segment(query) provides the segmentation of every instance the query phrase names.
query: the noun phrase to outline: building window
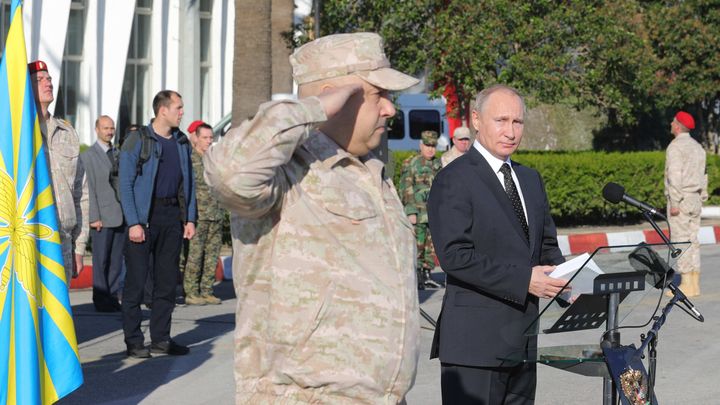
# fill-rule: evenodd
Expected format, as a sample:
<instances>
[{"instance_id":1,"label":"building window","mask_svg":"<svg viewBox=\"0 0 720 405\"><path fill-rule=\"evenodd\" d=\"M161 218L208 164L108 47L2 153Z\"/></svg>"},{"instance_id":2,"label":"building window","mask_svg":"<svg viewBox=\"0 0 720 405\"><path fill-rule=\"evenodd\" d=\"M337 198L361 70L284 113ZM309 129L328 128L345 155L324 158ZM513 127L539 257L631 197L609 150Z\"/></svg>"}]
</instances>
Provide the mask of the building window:
<instances>
[{"instance_id":1,"label":"building window","mask_svg":"<svg viewBox=\"0 0 720 405\"><path fill-rule=\"evenodd\" d=\"M151 98L150 89L151 73L150 69L151 65L151 32L152 0L138 0L133 21L123 84L117 128L119 133L123 133L130 124L148 124L151 114Z\"/></svg>"},{"instance_id":2,"label":"building window","mask_svg":"<svg viewBox=\"0 0 720 405\"><path fill-rule=\"evenodd\" d=\"M80 88L80 68L83 58L84 31L86 16L86 9L85 0L74 0L71 2L63 60L60 76L58 92L54 114L56 116L65 118L74 126L76 126L78 105L78 95Z\"/></svg>"},{"instance_id":3,"label":"building window","mask_svg":"<svg viewBox=\"0 0 720 405\"><path fill-rule=\"evenodd\" d=\"M410 137L417 140L421 139L421 132L428 130L435 131L438 133L442 133L442 127L440 113L435 110L412 110L409 114L409 121Z\"/></svg>"},{"instance_id":4,"label":"building window","mask_svg":"<svg viewBox=\"0 0 720 405\"><path fill-rule=\"evenodd\" d=\"M388 139L400 140L404 138L404 115L403 111L398 109L395 116L391 119L388 125L387 129L387 133Z\"/></svg>"},{"instance_id":5,"label":"building window","mask_svg":"<svg viewBox=\"0 0 720 405\"><path fill-rule=\"evenodd\" d=\"M201 0L199 6L200 28L200 93L201 97L200 108L200 115L204 121L208 121L210 117L210 81L211 67L210 52L211 44L210 40L211 32L212 10L213 0Z\"/></svg>"}]
</instances>

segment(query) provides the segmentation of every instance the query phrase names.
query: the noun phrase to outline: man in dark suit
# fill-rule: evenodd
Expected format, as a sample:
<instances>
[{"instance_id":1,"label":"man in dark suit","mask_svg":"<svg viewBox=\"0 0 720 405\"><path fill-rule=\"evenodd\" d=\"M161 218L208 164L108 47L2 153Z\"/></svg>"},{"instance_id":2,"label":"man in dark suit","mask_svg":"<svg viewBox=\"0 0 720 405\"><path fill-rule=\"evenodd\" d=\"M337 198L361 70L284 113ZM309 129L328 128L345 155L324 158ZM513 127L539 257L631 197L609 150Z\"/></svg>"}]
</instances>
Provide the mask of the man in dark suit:
<instances>
[{"instance_id":1,"label":"man in dark suit","mask_svg":"<svg viewBox=\"0 0 720 405\"><path fill-rule=\"evenodd\" d=\"M549 298L559 293L565 282L547 276L564 259L557 245L555 225L550 215L547 197L539 173L510 160L510 156L518 147L523 135L524 101L515 89L502 85L496 85L482 91L477 95L471 117L473 126L477 130L476 140L470 150L439 172L433 183L428 203L429 223L440 265L447 274L447 287L431 350L431 358L440 357L443 404L532 404L534 400L536 375L534 363L519 363L507 360L533 355L537 342L535 337L526 336L525 332L538 314L538 298Z\"/></svg>"},{"instance_id":2,"label":"man in dark suit","mask_svg":"<svg viewBox=\"0 0 720 405\"><path fill-rule=\"evenodd\" d=\"M96 310L100 312L111 312L120 311L119 297L121 293L122 283L123 252L125 241L125 228L121 206L111 180L111 173L117 154L113 147L112 142L115 132L114 122L110 117L103 115L96 120L95 129L97 136L97 142L80 155L82 167L87 177L89 193L89 208L90 236L92 240L93 288L93 302Z\"/></svg>"}]
</instances>

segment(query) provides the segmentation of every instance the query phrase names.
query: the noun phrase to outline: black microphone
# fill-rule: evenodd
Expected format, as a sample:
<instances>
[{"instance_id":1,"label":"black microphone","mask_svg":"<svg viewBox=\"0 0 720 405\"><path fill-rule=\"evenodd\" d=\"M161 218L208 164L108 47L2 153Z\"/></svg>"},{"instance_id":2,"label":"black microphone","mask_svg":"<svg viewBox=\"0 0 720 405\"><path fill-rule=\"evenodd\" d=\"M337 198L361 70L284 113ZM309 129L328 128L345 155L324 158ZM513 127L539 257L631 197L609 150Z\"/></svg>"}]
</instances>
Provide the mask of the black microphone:
<instances>
[{"instance_id":1,"label":"black microphone","mask_svg":"<svg viewBox=\"0 0 720 405\"><path fill-rule=\"evenodd\" d=\"M626 194L625 193L625 189L620 185L612 182L608 182L603 189L603 197L608 201L614 204L616 204L622 201L643 211L646 211L663 219L664 220L668 220L665 216L655 208Z\"/></svg>"},{"instance_id":2,"label":"black microphone","mask_svg":"<svg viewBox=\"0 0 720 405\"><path fill-rule=\"evenodd\" d=\"M658 289L662 289L667 286L673 294L697 317L700 322L704 322L704 318L685 295L672 281L675 273L674 269L653 250L642 241L637 248L629 254L628 258L631 266L637 271L645 274L647 282Z\"/></svg>"}]
</instances>

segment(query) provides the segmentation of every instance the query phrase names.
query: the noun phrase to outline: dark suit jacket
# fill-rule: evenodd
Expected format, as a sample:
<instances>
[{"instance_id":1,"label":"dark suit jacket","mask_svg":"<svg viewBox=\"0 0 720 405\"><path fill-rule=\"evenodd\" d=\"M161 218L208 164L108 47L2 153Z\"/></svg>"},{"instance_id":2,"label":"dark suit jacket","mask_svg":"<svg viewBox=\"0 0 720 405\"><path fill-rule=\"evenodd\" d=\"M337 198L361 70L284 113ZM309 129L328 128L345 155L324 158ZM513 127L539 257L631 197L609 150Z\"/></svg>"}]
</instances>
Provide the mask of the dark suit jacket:
<instances>
[{"instance_id":1,"label":"dark suit jacket","mask_svg":"<svg viewBox=\"0 0 720 405\"><path fill-rule=\"evenodd\" d=\"M110 179L111 163L106 153L97 142L80 155L81 168L85 173L87 177L89 194L89 222L92 223L101 220L103 223L103 227L117 227L123 225L123 212L115 191L110 183Z\"/></svg>"},{"instance_id":2,"label":"dark suit jacket","mask_svg":"<svg viewBox=\"0 0 720 405\"><path fill-rule=\"evenodd\" d=\"M549 205L541 177L537 171L513 162L513 168L519 181L526 207L529 230L528 242L503 187L487 162L475 148L471 147L468 152L440 171L434 180L428 202L429 226L440 265L447 274L447 286L431 350L431 358L439 357L442 362L460 365L493 367L511 365L497 358L535 349L537 339L525 336L525 330L538 315L538 299L528 293L532 267L541 264L549 265L563 263L564 259L558 247L555 226L549 212Z\"/></svg>"}]
</instances>

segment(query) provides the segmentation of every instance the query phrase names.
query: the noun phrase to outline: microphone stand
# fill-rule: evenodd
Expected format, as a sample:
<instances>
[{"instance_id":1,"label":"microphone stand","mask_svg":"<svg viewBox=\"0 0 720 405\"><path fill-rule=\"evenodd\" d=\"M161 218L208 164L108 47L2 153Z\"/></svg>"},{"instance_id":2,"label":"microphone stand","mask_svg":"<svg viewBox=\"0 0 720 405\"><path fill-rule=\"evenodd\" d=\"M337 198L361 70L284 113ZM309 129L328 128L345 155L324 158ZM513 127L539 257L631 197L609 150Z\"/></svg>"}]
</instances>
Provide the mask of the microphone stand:
<instances>
[{"instance_id":1,"label":"microphone stand","mask_svg":"<svg viewBox=\"0 0 720 405\"><path fill-rule=\"evenodd\" d=\"M653 397L656 372L656 367L657 353L656 349L658 337L658 333L665 321L673 306L680 300L684 299L685 297L681 290L677 289L674 293L673 297L662 310L661 315L657 317L651 329L645 334L641 334L641 345L635 352L634 357L644 358L643 353L646 348L649 347L648 354L648 388L647 397L651 405Z\"/></svg>"},{"instance_id":2,"label":"microphone stand","mask_svg":"<svg viewBox=\"0 0 720 405\"><path fill-rule=\"evenodd\" d=\"M670 249L671 255L674 258L678 257L681 254L682 250L674 247L667 237L662 231L653 219L651 214L646 210L642 210L643 215L646 219L652 226L656 232L661 238L668 247Z\"/></svg>"},{"instance_id":3,"label":"microphone stand","mask_svg":"<svg viewBox=\"0 0 720 405\"><path fill-rule=\"evenodd\" d=\"M641 334L641 345L635 352L634 357L644 358L643 352L648 348L648 390L647 395L650 405L652 405L656 374L658 333L665 321L672 308L679 301L686 299L685 295L681 290L677 288L673 290L673 297L665 306L661 312L661 316L657 317L651 329L646 334ZM670 250L672 258L678 257L682 252L682 250L674 247L652 218L651 214L647 211L643 209L643 214L646 219L652 226Z\"/></svg>"}]
</instances>

